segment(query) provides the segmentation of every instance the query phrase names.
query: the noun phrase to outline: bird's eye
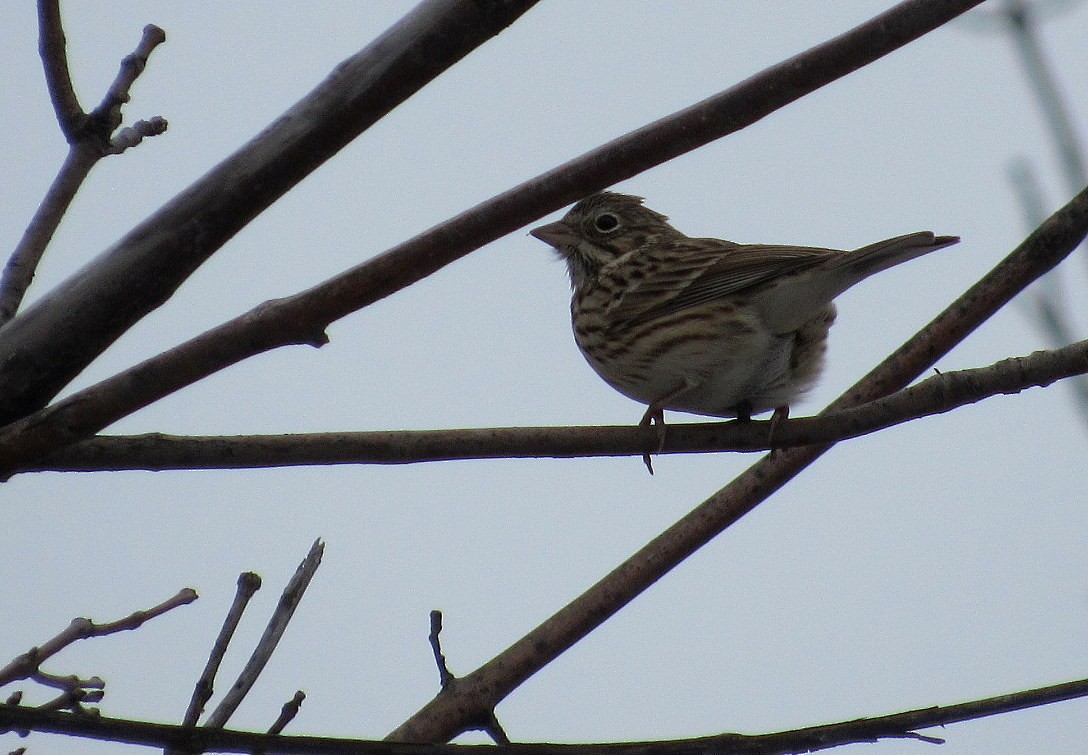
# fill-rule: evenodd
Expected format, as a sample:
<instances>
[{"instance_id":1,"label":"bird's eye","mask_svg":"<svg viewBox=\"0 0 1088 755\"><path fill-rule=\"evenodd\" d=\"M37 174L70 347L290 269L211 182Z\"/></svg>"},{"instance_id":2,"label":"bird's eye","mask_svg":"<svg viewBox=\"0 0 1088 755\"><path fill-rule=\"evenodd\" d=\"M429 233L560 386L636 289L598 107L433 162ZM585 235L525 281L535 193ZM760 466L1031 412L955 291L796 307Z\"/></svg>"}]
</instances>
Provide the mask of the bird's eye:
<instances>
[{"instance_id":1,"label":"bird's eye","mask_svg":"<svg viewBox=\"0 0 1088 755\"><path fill-rule=\"evenodd\" d=\"M594 220L594 226L597 231L603 233L609 233L615 230L619 227L619 220L615 214L605 212L598 215Z\"/></svg>"}]
</instances>

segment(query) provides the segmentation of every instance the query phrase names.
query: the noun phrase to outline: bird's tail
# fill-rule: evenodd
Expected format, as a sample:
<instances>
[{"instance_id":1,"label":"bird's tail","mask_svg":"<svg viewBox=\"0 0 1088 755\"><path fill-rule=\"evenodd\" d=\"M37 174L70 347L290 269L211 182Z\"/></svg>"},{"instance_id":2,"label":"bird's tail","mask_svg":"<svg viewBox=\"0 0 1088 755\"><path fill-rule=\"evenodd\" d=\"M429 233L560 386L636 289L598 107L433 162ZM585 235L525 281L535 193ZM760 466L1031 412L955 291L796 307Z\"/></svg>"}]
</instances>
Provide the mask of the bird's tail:
<instances>
[{"instance_id":1,"label":"bird's tail","mask_svg":"<svg viewBox=\"0 0 1088 755\"><path fill-rule=\"evenodd\" d=\"M820 265L783 281L762 298L761 308L765 321L776 333L792 332L817 315L837 296L871 275L912 259L957 243L960 239L954 236L935 236L931 231L913 233L881 241L837 256Z\"/></svg>"}]
</instances>

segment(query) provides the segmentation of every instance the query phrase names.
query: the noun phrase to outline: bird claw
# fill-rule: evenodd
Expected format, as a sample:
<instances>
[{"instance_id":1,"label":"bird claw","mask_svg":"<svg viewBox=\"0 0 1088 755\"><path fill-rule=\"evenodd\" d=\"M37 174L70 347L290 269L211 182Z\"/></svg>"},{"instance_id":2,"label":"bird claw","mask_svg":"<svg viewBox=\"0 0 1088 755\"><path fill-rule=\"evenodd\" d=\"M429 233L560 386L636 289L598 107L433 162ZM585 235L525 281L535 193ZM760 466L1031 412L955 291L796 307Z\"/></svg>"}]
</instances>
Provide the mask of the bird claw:
<instances>
[{"instance_id":1,"label":"bird claw","mask_svg":"<svg viewBox=\"0 0 1088 755\"><path fill-rule=\"evenodd\" d=\"M658 443L654 453L659 453L664 449L666 434L666 427L664 421L664 413L662 407L655 405L650 405L640 421L639 428L650 428L652 424L656 428ZM654 475L651 456L651 452L643 453L643 461L650 474Z\"/></svg>"}]
</instances>

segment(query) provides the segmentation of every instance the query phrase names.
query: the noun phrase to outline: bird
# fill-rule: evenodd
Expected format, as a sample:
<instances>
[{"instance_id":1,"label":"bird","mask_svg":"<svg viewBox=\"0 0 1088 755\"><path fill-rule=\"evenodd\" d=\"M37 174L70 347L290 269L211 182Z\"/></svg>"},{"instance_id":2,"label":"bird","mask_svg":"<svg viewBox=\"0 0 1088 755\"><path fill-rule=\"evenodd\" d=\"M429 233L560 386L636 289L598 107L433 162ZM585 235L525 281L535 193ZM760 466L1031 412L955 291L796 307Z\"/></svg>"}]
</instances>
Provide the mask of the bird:
<instances>
[{"instance_id":1,"label":"bird","mask_svg":"<svg viewBox=\"0 0 1088 755\"><path fill-rule=\"evenodd\" d=\"M875 273L958 242L959 238L918 231L880 241L852 251L787 245L741 244L719 238L691 238L669 224L668 217L645 206L641 197L606 191L581 199L560 220L532 229L531 235L551 246L566 263L572 289L571 318L575 341L590 366L615 390L647 406L639 426L657 425L662 448L665 410L747 421L752 415L774 410L772 429L789 414L789 407L811 388L822 373L829 330L836 317L835 297Z\"/></svg>"}]
</instances>

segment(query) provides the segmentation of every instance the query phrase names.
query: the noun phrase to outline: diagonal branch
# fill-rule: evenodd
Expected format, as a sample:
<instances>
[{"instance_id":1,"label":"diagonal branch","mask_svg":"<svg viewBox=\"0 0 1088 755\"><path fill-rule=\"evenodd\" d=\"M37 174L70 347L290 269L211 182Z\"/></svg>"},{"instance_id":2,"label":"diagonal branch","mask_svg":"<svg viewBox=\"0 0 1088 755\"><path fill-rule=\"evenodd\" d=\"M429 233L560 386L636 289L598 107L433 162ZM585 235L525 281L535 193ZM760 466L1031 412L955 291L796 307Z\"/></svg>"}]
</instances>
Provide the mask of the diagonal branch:
<instances>
[{"instance_id":1,"label":"diagonal branch","mask_svg":"<svg viewBox=\"0 0 1088 755\"><path fill-rule=\"evenodd\" d=\"M608 619L672 569L775 492L828 450L831 445L815 445L775 452L766 456L645 546L569 604L484 665L448 687L388 736L391 741L444 742L460 733L467 724L487 714L514 689ZM1013 252L930 323L831 405L832 410L857 406L899 390L933 364L1019 292L1071 253L1088 232L1088 189L1083 191L1044 223Z\"/></svg>"},{"instance_id":2,"label":"diagonal branch","mask_svg":"<svg viewBox=\"0 0 1088 755\"><path fill-rule=\"evenodd\" d=\"M425 0L364 50L340 64L327 79L264 131L132 230L116 244L0 330L0 423L26 415L46 404L80 371L142 317L159 306L213 253L257 215L362 132L457 61L512 23L537 0Z\"/></svg>"},{"instance_id":3,"label":"diagonal branch","mask_svg":"<svg viewBox=\"0 0 1088 755\"><path fill-rule=\"evenodd\" d=\"M327 324L405 287L479 247L572 200L735 131L814 90L889 53L975 6L982 0L907 0L859 27L765 71L720 94L642 128L510 190L308 291L264 304L167 352L64 400L13 426L0 436L0 477L27 465L33 459L90 436L128 414L242 359L286 344L323 344ZM85 339L83 321L98 322L106 314L97 308L116 295L130 296L121 288L95 298L94 313L81 308L60 314L54 305L37 319L19 318L26 325L19 333L0 331L0 386L9 385L8 394L0 389L0 415L14 416L50 397L73 372L67 367L38 363L35 354L59 338L67 342L66 360L80 362L107 343L97 335ZM160 260L187 259L191 250L171 247L178 230L169 226L183 219L165 209L152 219L166 230L147 233L158 241L139 253ZM89 268L83 275L88 292L94 280L101 286L114 285ZM191 271L155 269L177 282ZM46 323L63 333L30 332ZM116 249L117 256L127 254L124 240ZM28 387L53 382L49 390ZM135 279L151 280L150 272ZM159 257L165 245L172 251Z\"/></svg>"},{"instance_id":4,"label":"diagonal branch","mask_svg":"<svg viewBox=\"0 0 1088 755\"><path fill-rule=\"evenodd\" d=\"M648 451L665 454L769 450L769 421L688 423L669 425L664 448L659 452L656 432L650 438L642 428L627 426L593 427L497 428L408 431L337 432L275 435L186 437L155 433L131 436L97 436L66 448L25 471L89 471L264 468L288 466L350 464L396 464L473 459L614 456L640 456ZM836 442L861 436L908 421L944 412L997 395L1011 394L1088 372L1088 339L1063 348L1000 361L988 367L941 373L909 388L862 405L808 417L791 419L776 426L773 446L779 448Z\"/></svg>"}]
</instances>

